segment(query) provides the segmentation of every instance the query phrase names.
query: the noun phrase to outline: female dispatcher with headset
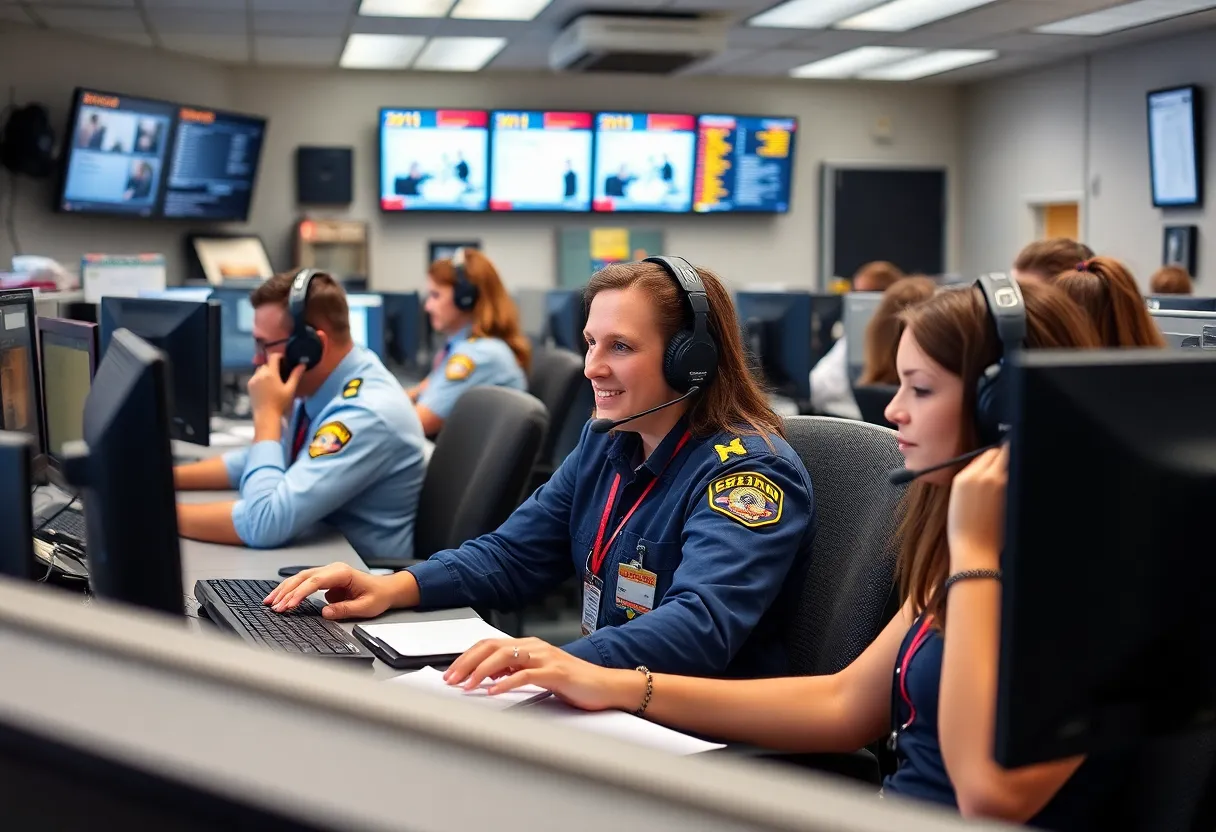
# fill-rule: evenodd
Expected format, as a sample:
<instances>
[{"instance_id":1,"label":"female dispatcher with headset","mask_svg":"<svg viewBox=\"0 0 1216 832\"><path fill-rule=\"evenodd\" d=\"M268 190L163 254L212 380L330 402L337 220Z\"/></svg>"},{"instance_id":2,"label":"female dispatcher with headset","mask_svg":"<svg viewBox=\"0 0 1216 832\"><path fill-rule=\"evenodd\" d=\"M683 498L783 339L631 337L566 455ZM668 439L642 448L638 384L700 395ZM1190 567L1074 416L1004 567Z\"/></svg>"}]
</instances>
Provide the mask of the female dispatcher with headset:
<instances>
[{"instance_id":1,"label":"female dispatcher with headset","mask_svg":"<svg viewBox=\"0 0 1216 832\"><path fill-rule=\"evenodd\" d=\"M518 311L489 259L478 250L458 248L451 260L437 260L430 267L427 280L428 294L424 305L433 328L447 336L445 347L436 357L433 371L418 386L407 390L428 437L436 437L462 393L473 387L485 385L527 390L526 373L531 363L531 345L521 330Z\"/></svg>"},{"instance_id":2,"label":"female dispatcher with headset","mask_svg":"<svg viewBox=\"0 0 1216 832\"><path fill-rule=\"evenodd\" d=\"M1014 348L1098 347L1098 337L1081 309L1058 289L1038 282L1018 285L1004 276L985 276L979 289L944 290L905 313L897 360L901 386L885 414L896 426L906 468L892 474L892 482L918 481L911 486L901 532L902 609L856 661L837 675L740 681L660 675L645 667L617 670L595 667L535 639L482 642L456 661L445 674L449 684L475 686L486 678L498 678L491 695L533 683L586 710L621 709L697 734L796 752L851 752L885 735L899 766L885 781L884 794L898 794L958 807L965 814L1004 818L1052 829L1114 829L1096 818L1123 781L1125 758L1094 755L1006 770L993 760L1000 611L1000 569L1007 448L1001 447L1002 354Z\"/></svg>"},{"instance_id":3,"label":"female dispatcher with headset","mask_svg":"<svg viewBox=\"0 0 1216 832\"><path fill-rule=\"evenodd\" d=\"M731 299L717 277L676 257L653 257L640 262L613 264L594 275L588 285L585 372L595 389L597 417L585 427L578 445L548 482L535 492L499 529L394 575L377 578L340 563L307 571L283 582L265 601L279 612L293 608L316 590L327 589L326 618L371 617L391 607L487 606L508 611L545 594L573 573L583 579L583 637L565 647L571 655L600 666L633 668L640 663L674 673L746 676L771 675L789 671L779 636L798 596L815 529L811 482L804 465L782 436L782 426L747 367Z\"/></svg>"}]
</instances>

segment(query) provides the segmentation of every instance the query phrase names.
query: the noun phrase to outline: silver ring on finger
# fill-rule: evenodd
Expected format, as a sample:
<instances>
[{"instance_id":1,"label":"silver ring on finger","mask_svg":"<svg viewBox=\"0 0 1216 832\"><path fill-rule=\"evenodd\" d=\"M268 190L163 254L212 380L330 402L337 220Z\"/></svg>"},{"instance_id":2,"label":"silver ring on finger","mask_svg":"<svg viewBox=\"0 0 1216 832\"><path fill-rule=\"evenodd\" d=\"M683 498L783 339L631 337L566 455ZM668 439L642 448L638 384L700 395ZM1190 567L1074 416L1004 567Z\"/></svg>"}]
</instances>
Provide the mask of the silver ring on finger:
<instances>
[{"instance_id":1,"label":"silver ring on finger","mask_svg":"<svg viewBox=\"0 0 1216 832\"><path fill-rule=\"evenodd\" d=\"M520 655L519 652L519 648L520 647L516 646L513 649L513 659L518 660Z\"/></svg>"}]
</instances>

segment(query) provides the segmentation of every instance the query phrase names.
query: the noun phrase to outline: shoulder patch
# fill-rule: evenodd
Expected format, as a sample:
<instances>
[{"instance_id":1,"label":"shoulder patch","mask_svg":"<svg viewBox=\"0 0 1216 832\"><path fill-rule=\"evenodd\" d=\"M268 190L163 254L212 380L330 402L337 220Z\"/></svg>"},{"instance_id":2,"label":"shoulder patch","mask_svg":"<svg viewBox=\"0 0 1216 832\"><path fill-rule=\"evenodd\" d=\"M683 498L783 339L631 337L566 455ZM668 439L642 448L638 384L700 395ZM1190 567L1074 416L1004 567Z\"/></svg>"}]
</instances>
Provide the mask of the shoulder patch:
<instances>
[{"instance_id":1,"label":"shoulder patch","mask_svg":"<svg viewBox=\"0 0 1216 832\"><path fill-rule=\"evenodd\" d=\"M746 456L747 451L739 437L735 437L727 444L716 444L714 448L718 455L721 462L725 463L731 455Z\"/></svg>"},{"instance_id":2,"label":"shoulder patch","mask_svg":"<svg viewBox=\"0 0 1216 832\"><path fill-rule=\"evenodd\" d=\"M776 524L781 519L784 495L782 489L766 476L753 472L743 472L713 480L708 489L709 504L712 509L733 519L750 528Z\"/></svg>"},{"instance_id":3,"label":"shoulder patch","mask_svg":"<svg viewBox=\"0 0 1216 832\"><path fill-rule=\"evenodd\" d=\"M363 380L362 378L354 378L348 382L342 392L342 399L350 399L356 397L360 390Z\"/></svg>"},{"instance_id":4,"label":"shoulder patch","mask_svg":"<svg viewBox=\"0 0 1216 832\"><path fill-rule=\"evenodd\" d=\"M314 458L338 453L345 448L353 437L352 433L342 422L334 421L322 425L316 432L309 445L309 457Z\"/></svg>"},{"instance_id":5,"label":"shoulder patch","mask_svg":"<svg viewBox=\"0 0 1216 832\"><path fill-rule=\"evenodd\" d=\"M455 381L460 381L468 378L476 366L475 362L468 356L463 354L458 354L452 356L448 361L445 368L445 376L448 380Z\"/></svg>"}]
</instances>

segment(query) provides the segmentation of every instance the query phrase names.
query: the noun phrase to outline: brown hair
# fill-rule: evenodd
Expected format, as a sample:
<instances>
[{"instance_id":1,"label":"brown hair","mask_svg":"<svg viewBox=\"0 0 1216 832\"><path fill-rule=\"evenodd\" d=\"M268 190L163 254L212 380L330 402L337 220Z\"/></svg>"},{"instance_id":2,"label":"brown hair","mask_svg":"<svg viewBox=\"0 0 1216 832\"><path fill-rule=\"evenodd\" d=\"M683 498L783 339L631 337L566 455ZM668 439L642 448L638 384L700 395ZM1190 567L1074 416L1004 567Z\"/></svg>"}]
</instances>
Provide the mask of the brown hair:
<instances>
[{"instance_id":1,"label":"brown hair","mask_svg":"<svg viewBox=\"0 0 1216 832\"><path fill-rule=\"evenodd\" d=\"M860 283L865 282L872 285L865 291L884 291L899 280L905 277L904 273L892 263L885 261L874 261L861 266L853 276L852 283L854 290L861 291L858 287Z\"/></svg>"},{"instance_id":2,"label":"brown hair","mask_svg":"<svg viewBox=\"0 0 1216 832\"><path fill-rule=\"evenodd\" d=\"M1015 259L1013 266L1018 272L1034 274L1050 282L1063 272L1075 269L1078 263L1094 257L1094 253L1088 246L1068 238L1052 238L1031 243L1021 250Z\"/></svg>"},{"instance_id":3,"label":"brown hair","mask_svg":"<svg viewBox=\"0 0 1216 832\"><path fill-rule=\"evenodd\" d=\"M1103 345L1107 347L1166 347L1164 339L1148 312L1132 275L1119 261L1108 257L1095 257L1078 264L1079 268L1059 275L1054 283L1064 291L1088 313Z\"/></svg>"},{"instance_id":4,"label":"brown hair","mask_svg":"<svg viewBox=\"0 0 1216 832\"><path fill-rule=\"evenodd\" d=\"M895 358L903 325L899 316L904 310L933 296L937 286L929 277L919 276L899 280L886 289L865 331L864 368L858 383L863 385L878 384L898 384Z\"/></svg>"},{"instance_id":5,"label":"brown hair","mask_svg":"<svg viewBox=\"0 0 1216 832\"><path fill-rule=\"evenodd\" d=\"M708 301L708 329L718 347L718 363L715 377L696 398L689 412L689 427L695 436L704 437L723 432L733 432L766 437L770 435L784 436L784 428L780 419L770 406L763 390L748 368L734 306L728 292L718 277L708 270L698 267L698 272L705 287ZM673 278L659 264L639 261L609 265L594 274L585 290L585 301L588 309L599 292L639 287L651 299L664 340L669 341L684 325L691 325L691 313Z\"/></svg>"},{"instance_id":6,"label":"brown hair","mask_svg":"<svg viewBox=\"0 0 1216 832\"><path fill-rule=\"evenodd\" d=\"M1156 295L1167 294L1190 295L1193 291L1192 278L1185 268L1175 265L1167 265L1157 270L1150 279L1150 293Z\"/></svg>"},{"instance_id":7,"label":"brown hair","mask_svg":"<svg viewBox=\"0 0 1216 832\"><path fill-rule=\"evenodd\" d=\"M467 281L478 289L477 301L472 310L472 336L498 338L508 345L520 367L526 372L530 369L532 349L530 341L522 332L518 308L506 290L490 259L476 249L466 248L464 270ZM441 259L431 264L428 274L437 285L455 286L456 274L451 259Z\"/></svg>"},{"instance_id":8,"label":"brown hair","mask_svg":"<svg viewBox=\"0 0 1216 832\"><path fill-rule=\"evenodd\" d=\"M980 288L944 289L927 301L907 310L901 317L922 351L945 370L961 378L963 386L963 430L957 450L958 454L980 447L974 416L977 382L983 371L1001 357L1001 344ZM917 481L909 487L905 512L900 531L902 542L898 569L902 600L909 601L915 614L925 611L934 617L936 626L944 627L945 605L944 585L949 569L947 522L951 487ZM1065 294L1053 286L1030 281L1019 281L1026 305L1026 348L1070 348L1099 346L1098 338L1083 310Z\"/></svg>"},{"instance_id":9,"label":"brown hair","mask_svg":"<svg viewBox=\"0 0 1216 832\"><path fill-rule=\"evenodd\" d=\"M318 272L312 279L309 285L305 309L305 320L313 328L325 332L337 343L344 344L350 341L349 310L345 292L340 284L328 273ZM250 303L255 309L265 305L276 304L288 311L291 286L298 271L278 273L267 280L250 293Z\"/></svg>"}]
</instances>

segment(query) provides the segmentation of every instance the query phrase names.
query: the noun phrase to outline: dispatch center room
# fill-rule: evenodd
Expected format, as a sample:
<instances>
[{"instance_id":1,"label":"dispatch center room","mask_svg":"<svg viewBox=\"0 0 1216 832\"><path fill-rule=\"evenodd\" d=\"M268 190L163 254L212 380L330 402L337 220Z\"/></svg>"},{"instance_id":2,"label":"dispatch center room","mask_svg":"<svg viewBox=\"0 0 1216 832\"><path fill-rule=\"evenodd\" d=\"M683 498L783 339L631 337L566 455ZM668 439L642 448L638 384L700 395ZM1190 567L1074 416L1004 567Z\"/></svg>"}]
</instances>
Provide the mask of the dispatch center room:
<instances>
[{"instance_id":1,"label":"dispatch center room","mask_svg":"<svg viewBox=\"0 0 1216 832\"><path fill-rule=\"evenodd\" d=\"M1062 831L1216 832L1216 669L1207 514L1216 503L1216 191L1216 0L0 0L0 827L7 830L610 830L860 832L1025 828Z\"/></svg>"}]
</instances>

